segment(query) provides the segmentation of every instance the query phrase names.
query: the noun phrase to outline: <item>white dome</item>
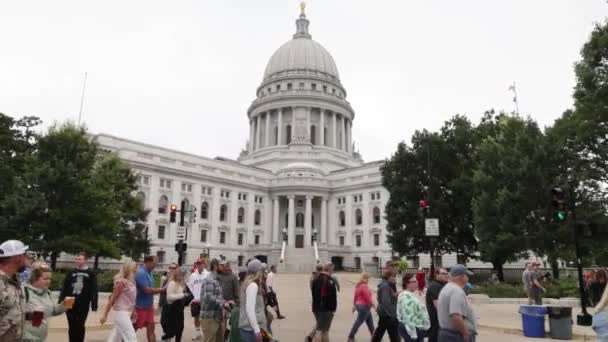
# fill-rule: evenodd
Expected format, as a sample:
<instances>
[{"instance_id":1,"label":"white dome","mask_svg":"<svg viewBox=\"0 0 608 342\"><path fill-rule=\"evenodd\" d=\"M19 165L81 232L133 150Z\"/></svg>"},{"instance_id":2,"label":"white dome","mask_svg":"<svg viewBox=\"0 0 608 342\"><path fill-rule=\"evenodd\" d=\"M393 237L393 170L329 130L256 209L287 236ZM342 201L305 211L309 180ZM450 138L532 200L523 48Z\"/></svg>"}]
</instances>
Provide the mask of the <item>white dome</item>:
<instances>
[{"instance_id":1,"label":"white dome","mask_svg":"<svg viewBox=\"0 0 608 342\"><path fill-rule=\"evenodd\" d=\"M321 73L339 79L338 71L333 58L327 50L322 45L311 39L306 37L297 37L281 46L272 56L269 61L265 70L264 79L267 79L277 73L285 71L312 71Z\"/></svg>"}]
</instances>

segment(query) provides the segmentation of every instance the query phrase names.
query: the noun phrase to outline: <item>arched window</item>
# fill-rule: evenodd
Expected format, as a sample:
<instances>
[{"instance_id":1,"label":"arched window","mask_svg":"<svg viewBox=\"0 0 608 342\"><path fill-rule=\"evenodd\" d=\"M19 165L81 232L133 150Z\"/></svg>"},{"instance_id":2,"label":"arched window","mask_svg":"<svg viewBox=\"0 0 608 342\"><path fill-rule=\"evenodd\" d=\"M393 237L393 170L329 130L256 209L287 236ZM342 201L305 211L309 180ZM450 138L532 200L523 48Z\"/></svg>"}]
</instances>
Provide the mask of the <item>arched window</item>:
<instances>
[{"instance_id":1,"label":"arched window","mask_svg":"<svg viewBox=\"0 0 608 342\"><path fill-rule=\"evenodd\" d=\"M226 222L227 207L224 203L220 208L220 221L224 222L225 220Z\"/></svg>"},{"instance_id":2,"label":"arched window","mask_svg":"<svg viewBox=\"0 0 608 342\"><path fill-rule=\"evenodd\" d=\"M302 213L297 213L296 216L296 227L301 228L305 227L304 226L304 214Z\"/></svg>"},{"instance_id":3,"label":"arched window","mask_svg":"<svg viewBox=\"0 0 608 342\"><path fill-rule=\"evenodd\" d=\"M312 145L315 145L316 143L316 126L312 125L310 127L310 141Z\"/></svg>"},{"instance_id":4,"label":"arched window","mask_svg":"<svg viewBox=\"0 0 608 342\"><path fill-rule=\"evenodd\" d=\"M207 202L203 202L201 205L201 219L208 219L208 211L209 207Z\"/></svg>"},{"instance_id":5,"label":"arched window","mask_svg":"<svg viewBox=\"0 0 608 342\"><path fill-rule=\"evenodd\" d=\"M362 213L361 209L356 209L355 213L356 223L357 225L361 225L362 223Z\"/></svg>"},{"instance_id":6,"label":"arched window","mask_svg":"<svg viewBox=\"0 0 608 342\"><path fill-rule=\"evenodd\" d=\"M378 207L374 207L373 212L373 218L374 224L376 224L380 223L380 218L381 220L380 213L380 209Z\"/></svg>"},{"instance_id":7,"label":"arched window","mask_svg":"<svg viewBox=\"0 0 608 342\"><path fill-rule=\"evenodd\" d=\"M244 221L245 211L243 207L241 207L238 209L237 218L237 223L243 223Z\"/></svg>"},{"instance_id":8,"label":"arched window","mask_svg":"<svg viewBox=\"0 0 608 342\"><path fill-rule=\"evenodd\" d=\"M292 129L291 125L287 125L286 128L286 134L285 136L286 144L290 144L291 143L292 135L291 133Z\"/></svg>"},{"instance_id":9,"label":"arched window","mask_svg":"<svg viewBox=\"0 0 608 342\"><path fill-rule=\"evenodd\" d=\"M339 225L342 227L346 226L345 225L345 215L344 211L340 211L339 214Z\"/></svg>"},{"instance_id":10,"label":"arched window","mask_svg":"<svg viewBox=\"0 0 608 342\"><path fill-rule=\"evenodd\" d=\"M160 196L159 202L158 213L161 214L166 214L168 205L168 200L167 196L163 195Z\"/></svg>"},{"instance_id":11,"label":"arched window","mask_svg":"<svg viewBox=\"0 0 608 342\"><path fill-rule=\"evenodd\" d=\"M278 132L279 128L277 125L274 130L274 139L275 145L279 145L280 143L278 139Z\"/></svg>"},{"instance_id":12,"label":"arched window","mask_svg":"<svg viewBox=\"0 0 608 342\"><path fill-rule=\"evenodd\" d=\"M256 225L260 225L261 223L261 212L259 209L255 211L254 218L254 224Z\"/></svg>"}]
</instances>

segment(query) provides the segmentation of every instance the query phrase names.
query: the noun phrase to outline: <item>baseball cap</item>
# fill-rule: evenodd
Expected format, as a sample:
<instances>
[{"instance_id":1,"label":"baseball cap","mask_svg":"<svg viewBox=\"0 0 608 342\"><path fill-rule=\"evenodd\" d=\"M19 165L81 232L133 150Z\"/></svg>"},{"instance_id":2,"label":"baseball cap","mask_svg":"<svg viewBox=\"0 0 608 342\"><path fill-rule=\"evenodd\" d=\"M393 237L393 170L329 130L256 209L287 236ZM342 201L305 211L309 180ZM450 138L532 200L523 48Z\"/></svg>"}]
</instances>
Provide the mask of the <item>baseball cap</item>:
<instances>
[{"instance_id":1,"label":"baseball cap","mask_svg":"<svg viewBox=\"0 0 608 342\"><path fill-rule=\"evenodd\" d=\"M247 265L247 273L255 273L259 272L262 268L262 264L260 260L256 259L252 259Z\"/></svg>"},{"instance_id":2,"label":"baseball cap","mask_svg":"<svg viewBox=\"0 0 608 342\"><path fill-rule=\"evenodd\" d=\"M459 264L455 264L457 265L452 266L449 271L451 277L452 276L471 275L473 275L473 273L467 270L467 268L463 265Z\"/></svg>"},{"instance_id":3,"label":"baseball cap","mask_svg":"<svg viewBox=\"0 0 608 342\"><path fill-rule=\"evenodd\" d=\"M0 244L0 257L9 257L21 255L25 254L29 247L24 245L23 242L16 240L8 240Z\"/></svg>"},{"instance_id":4,"label":"baseball cap","mask_svg":"<svg viewBox=\"0 0 608 342\"><path fill-rule=\"evenodd\" d=\"M195 264L206 264L206 260L203 258L199 258L196 262Z\"/></svg>"},{"instance_id":5,"label":"baseball cap","mask_svg":"<svg viewBox=\"0 0 608 342\"><path fill-rule=\"evenodd\" d=\"M210 261L209 266L212 270L215 265L216 268L219 264L219 260L215 258L214 258Z\"/></svg>"}]
</instances>

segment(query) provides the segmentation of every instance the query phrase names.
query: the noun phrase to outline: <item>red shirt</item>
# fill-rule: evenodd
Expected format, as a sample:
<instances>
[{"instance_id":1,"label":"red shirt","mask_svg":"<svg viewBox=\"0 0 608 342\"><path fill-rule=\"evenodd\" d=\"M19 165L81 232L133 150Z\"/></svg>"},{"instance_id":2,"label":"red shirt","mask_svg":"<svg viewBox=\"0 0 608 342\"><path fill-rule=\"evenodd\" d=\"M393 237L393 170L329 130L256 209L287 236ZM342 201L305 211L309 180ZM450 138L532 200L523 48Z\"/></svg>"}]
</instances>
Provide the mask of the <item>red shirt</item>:
<instances>
[{"instance_id":1,"label":"red shirt","mask_svg":"<svg viewBox=\"0 0 608 342\"><path fill-rule=\"evenodd\" d=\"M426 284L426 280L425 278L426 274L423 272L418 272L416 275L416 279L418 283L418 286L420 290L424 289Z\"/></svg>"},{"instance_id":2,"label":"red shirt","mask_svg":"<svg viewBox=\"0 0 608 342\"><path fill-rule=\"evenodd\" d=\"M354 304L357 305L372 305L372 293L367 284L363 283L359 283L356 288L355 290L354 297Z\"/></svg>"}]
</instances>

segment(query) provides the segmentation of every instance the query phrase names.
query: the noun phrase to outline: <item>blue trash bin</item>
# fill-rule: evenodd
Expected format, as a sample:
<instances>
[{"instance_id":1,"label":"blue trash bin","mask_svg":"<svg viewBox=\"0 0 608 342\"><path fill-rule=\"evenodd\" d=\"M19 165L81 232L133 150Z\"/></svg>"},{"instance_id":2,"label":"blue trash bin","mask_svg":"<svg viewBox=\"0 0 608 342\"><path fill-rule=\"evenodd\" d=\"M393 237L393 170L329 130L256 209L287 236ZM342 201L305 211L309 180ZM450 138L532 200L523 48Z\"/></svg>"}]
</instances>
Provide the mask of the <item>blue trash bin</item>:
<instances>
[{"instance_id":1,"label":"blue trash bin","mask_svg":"<svg viewBox=\"0 0 608 342\"><path fill-rule=\"evenodd\" d=\"M545 338L545 319L546 309L544 306L530 305L520 305L519 312L522 316L523 332L524 336L528 337L532 337Z\"/></svg>"}]
</instances>

